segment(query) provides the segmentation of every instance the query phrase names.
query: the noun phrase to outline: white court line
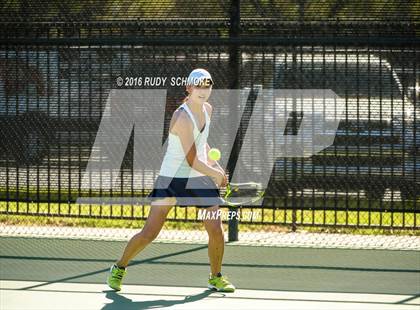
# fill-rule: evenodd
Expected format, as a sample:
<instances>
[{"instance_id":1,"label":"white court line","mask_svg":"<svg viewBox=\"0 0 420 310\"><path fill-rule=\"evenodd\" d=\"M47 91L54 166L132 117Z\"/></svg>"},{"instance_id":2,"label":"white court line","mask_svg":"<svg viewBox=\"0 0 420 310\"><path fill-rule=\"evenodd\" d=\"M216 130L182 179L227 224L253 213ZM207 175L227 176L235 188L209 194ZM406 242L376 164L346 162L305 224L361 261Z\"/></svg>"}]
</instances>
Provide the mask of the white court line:
<instances>
[{"instance_id":1,"label":"white court line","mask_svg":"<svg viewBox=\"0 0 420 310\"><path fill-rule=\"evenodd\" d=\"M28 281L10 281L0 280L0 308L6 310L29 309L33 310L66 309L106 309L139 309L149 307L156 309L261 309L377 309L385 310L390 309L419 309L420 302L418 298L410 300L413 296L409 295L375 294L283 291L271 291L238 289L235 293L220 293L214 292L207 296L205 288L164 286L125 285L120 293L109 292L109 288L103 284L75 283L55 283ZM402 300L409 300L406 304L399 304Z\"/></svg>"}]
</instances>

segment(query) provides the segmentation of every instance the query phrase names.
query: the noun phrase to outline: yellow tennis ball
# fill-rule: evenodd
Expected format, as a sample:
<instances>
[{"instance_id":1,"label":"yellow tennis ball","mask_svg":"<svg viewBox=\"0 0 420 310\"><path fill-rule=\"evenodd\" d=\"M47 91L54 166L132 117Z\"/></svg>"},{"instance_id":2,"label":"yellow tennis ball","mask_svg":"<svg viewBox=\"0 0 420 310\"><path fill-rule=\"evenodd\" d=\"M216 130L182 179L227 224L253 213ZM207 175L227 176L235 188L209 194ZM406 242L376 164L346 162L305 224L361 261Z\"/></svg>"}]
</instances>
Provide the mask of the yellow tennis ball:
<instances>
[{"instance_id":1,"label":"yellow tennis ball","mask_svg":"<svg viewBox=\"0 0 420 310\"><path fill-rule=\"evenodd\" d=\"M208 156L211 160L218 161L221 157L221 153L219 149L215 148L211 148L208 152Z\"/></svg>"}]
</instances>

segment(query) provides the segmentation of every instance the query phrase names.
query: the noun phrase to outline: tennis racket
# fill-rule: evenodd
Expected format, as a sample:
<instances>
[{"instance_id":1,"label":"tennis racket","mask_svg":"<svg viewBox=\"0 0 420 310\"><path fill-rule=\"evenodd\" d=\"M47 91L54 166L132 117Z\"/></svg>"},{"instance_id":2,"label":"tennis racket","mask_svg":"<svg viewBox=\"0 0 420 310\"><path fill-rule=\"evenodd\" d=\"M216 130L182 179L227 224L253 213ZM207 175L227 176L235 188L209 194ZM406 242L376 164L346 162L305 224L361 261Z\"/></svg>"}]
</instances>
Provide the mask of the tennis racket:
<instances>
[{"instance_id":1,"label":"tennis racket","mask_svg":"<svg viewBox=\"0 0 420 310\"><path fill-rule=\"evenodd\" d=\"M226 191L223 199L227 205L232 206L250 205L255 203L263 199L265 192L262 188L261 183L248 182L246 183L228 183L226 187Z\"/></svg>"}]
</instances>

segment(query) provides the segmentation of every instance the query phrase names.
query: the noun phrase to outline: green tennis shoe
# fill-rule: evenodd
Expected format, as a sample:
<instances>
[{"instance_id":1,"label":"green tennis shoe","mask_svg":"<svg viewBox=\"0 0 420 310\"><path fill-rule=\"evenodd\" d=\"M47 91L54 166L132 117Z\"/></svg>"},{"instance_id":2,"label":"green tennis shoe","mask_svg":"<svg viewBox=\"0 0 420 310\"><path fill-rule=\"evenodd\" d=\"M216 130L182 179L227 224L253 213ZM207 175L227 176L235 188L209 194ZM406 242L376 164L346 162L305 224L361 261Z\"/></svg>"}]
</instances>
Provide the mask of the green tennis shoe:
<instances>
[{"instance_id":1,"label":"green tennis shoe","mask_svg":"<svg viewBox=\"0 0 420 310\"><path fill-rule=\"evenodd\" d=\"M235 290L235 286L230 282L229 281L227 277L221 275L219 276L212 276L211 273L208 282L208 288L216 290L219 292L234 292Z\"/></svg>"},{"instance_id":2,"label":"green tennis shoe","mask_svg":"<svg viewBox=\"0 0 420 310\"><path fill-rule=\"evenodd\" d=\"M126 273L126 269L125 268L121 268L115 265L113 265L110 269L109 274L107 278L107 282L108 286L117 291L119 291L121 290L121 286L122 280Z\"/></svg>"}]
</instances>

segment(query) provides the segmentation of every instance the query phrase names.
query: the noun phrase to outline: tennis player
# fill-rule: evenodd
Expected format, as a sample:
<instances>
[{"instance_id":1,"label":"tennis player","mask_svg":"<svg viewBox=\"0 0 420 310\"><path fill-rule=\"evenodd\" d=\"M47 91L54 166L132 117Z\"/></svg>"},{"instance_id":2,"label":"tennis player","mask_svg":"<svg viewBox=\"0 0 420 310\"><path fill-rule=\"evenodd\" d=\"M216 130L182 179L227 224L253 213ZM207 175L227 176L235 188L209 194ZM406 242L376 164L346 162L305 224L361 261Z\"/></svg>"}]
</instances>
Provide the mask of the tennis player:
<instances>
[{"instance_id":1,"label":"tennis player","mask_svg":"<svg viewBox=\"0 0 420 310\"><path fill-rule=\"evenodd\" d=\"M169 212L173 206L179 204L181 200L183 205L197 205L197 207L206 207L206 212L217 212L219 205L223 200L220 196L219 188L227 185L227 178L224 170L217 162L209 159L206 154L210 148L207 142L212 111L212 106L207 102L212 90L213 81L209 72L203 69L194 69L188 77L186 89L188 94L181 105L173 114L170 124L168 146L161 167L159 175L155 182L154 188L150 196L153 200L150 213L142 230L133 236L127 245L121 258L111 267L107 280L108 285L115 290L120 290L123 277L126 275L128 265L131 260L158 236ZM224 251L224 235L222 223L220 216L212 219L203 219L204 225L209 237L208 246L208 252L211 272L208 281L208 287L215 290L225 292L233 292L235 288L221 272L222 262ZM190 198L196 203L188 203ZM200 198L203 202L199 206ZM210 202L208 206L204 204Z\"/></svg>"}]
</instances>

